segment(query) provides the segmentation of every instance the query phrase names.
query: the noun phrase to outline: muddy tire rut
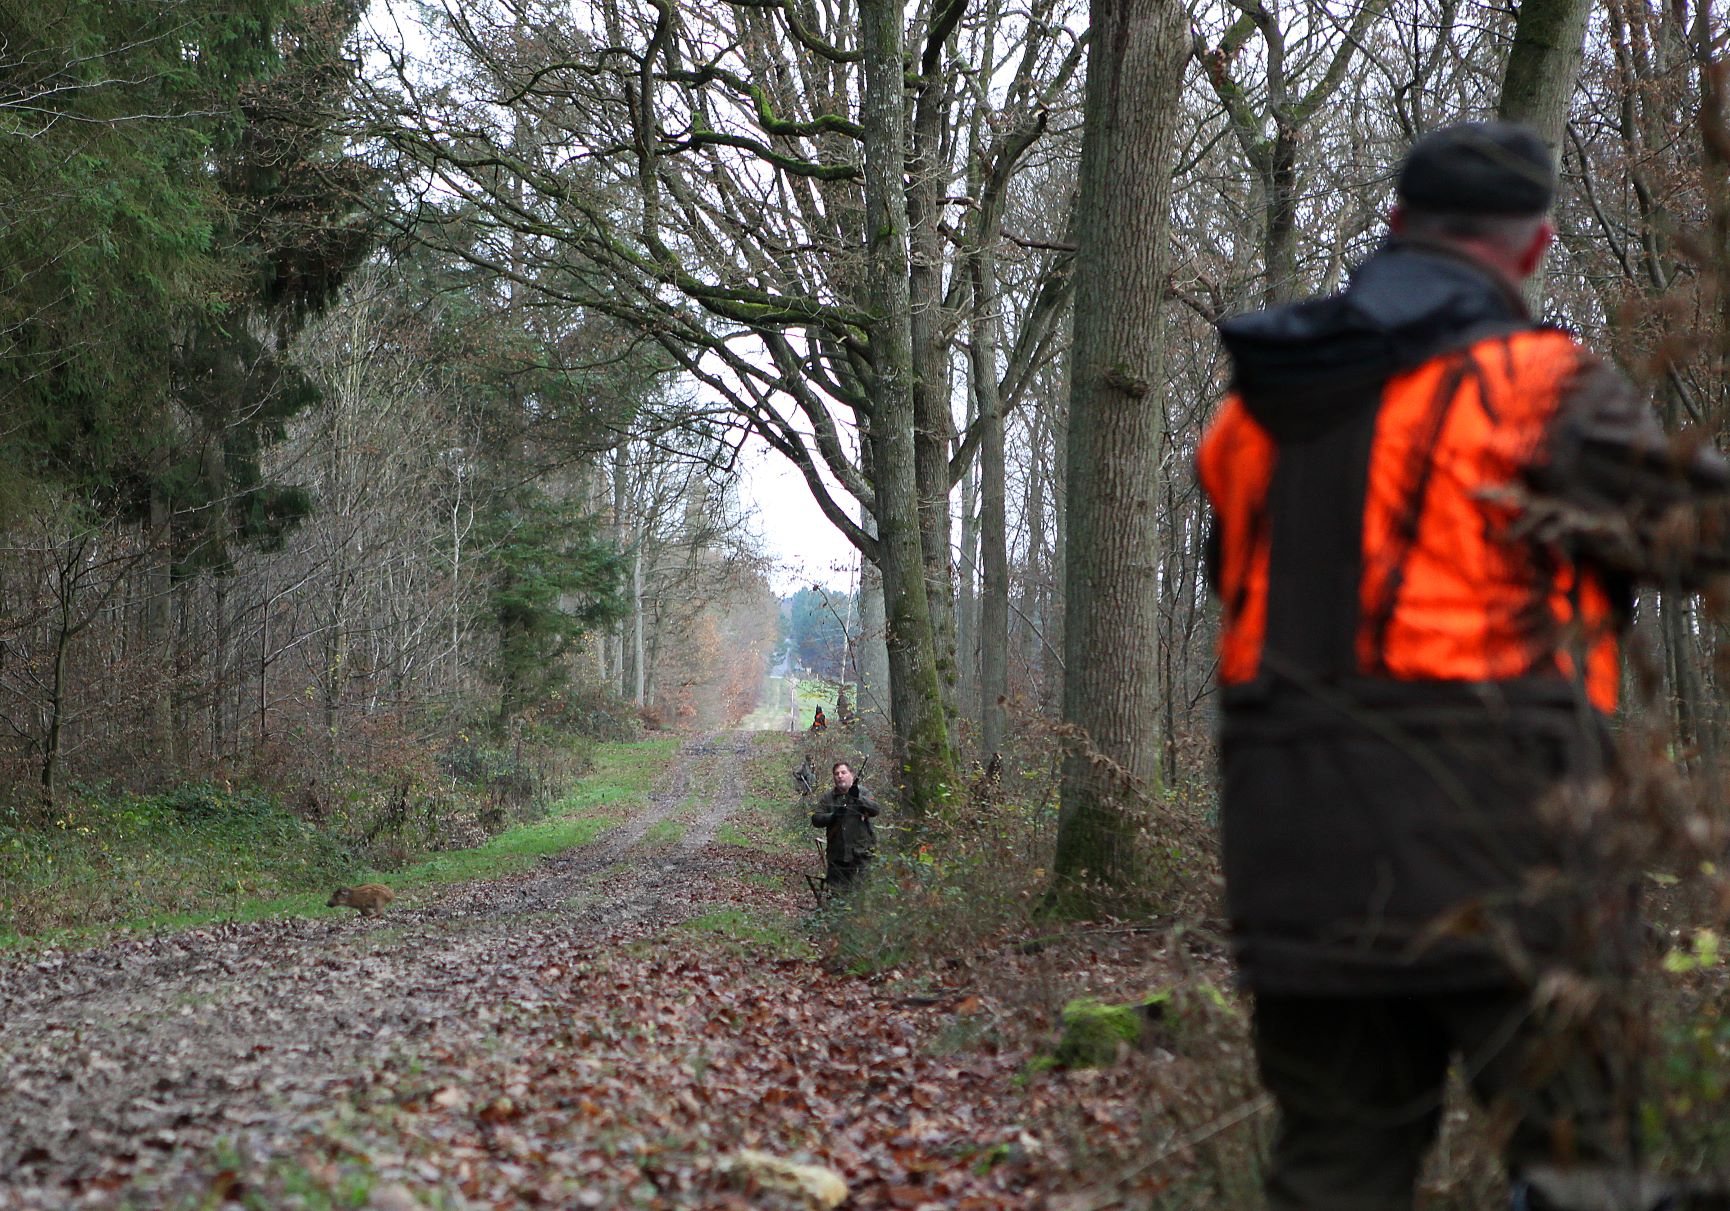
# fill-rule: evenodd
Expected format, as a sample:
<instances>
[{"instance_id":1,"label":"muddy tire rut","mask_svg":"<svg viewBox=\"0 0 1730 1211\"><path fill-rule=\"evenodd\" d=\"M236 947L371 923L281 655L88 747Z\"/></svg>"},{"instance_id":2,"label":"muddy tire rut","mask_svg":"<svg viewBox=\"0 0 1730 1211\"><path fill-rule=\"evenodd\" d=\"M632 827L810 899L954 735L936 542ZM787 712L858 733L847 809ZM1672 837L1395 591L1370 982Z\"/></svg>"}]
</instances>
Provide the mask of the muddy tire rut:
<instances>
[{"instance_id":1,"label":"muddy tire rut","mask_svg":"<svg viewBox=\"0 0 1730 1211\"><path fill-rule=\"evenodd\" d=\"M536 1003L536 967L643 935L704 912L730 859L713 841L718 827L739 806L747 739L728 733L685 744L644 811L592 842L509 877L453 885L428 902L396 909L377 919L287 918L122 941L77 953L52 953L0 966L0 1209L175 1205L176 1175L204 1157L217 1141L243 1133L263 1153L290 1140L333 1103L361 1071L486 1030L487 1006ZM677 842L653 848L644 839L667 819L684 825Z\"/></svg>"}]
</instances>

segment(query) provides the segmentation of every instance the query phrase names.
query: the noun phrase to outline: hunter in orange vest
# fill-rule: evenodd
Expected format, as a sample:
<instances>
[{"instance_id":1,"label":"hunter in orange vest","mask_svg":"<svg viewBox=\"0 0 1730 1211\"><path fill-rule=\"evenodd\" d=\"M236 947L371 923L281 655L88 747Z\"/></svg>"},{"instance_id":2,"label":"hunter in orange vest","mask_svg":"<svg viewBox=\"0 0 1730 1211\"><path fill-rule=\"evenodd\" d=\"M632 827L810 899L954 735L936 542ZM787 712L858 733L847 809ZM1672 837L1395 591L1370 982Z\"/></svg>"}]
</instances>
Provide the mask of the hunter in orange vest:
<instances>
[{"instance_id":1,"label":"hunter in orange vest","mask_svg":"<svg viewBox=\"0 0 1730 1211\"><path fill-rule=\"evenodd\" d=\"M1662 560L1630 538L1635 522L1725 492L1730 472L1712 449L1678 454L1627 382L1563 331L1533 323L1518 292L1551 241L1552 156L1534 132L1497 122L1456 125L1419 141L1400 170L1390 238L1338 295L1227 320L1219 331L1232 361L1232 391L1202 442L1198 470L1213 511L1209 576L1221 601L1221 815L1227 903L1241 975L1254 993L1257 1060L1281 1114L1266 1190L1273 1211L1410 1208L1419 1161L1437 1134L1448 1065L1458 1055L1480 1098L1506 1107L1516 1207L1568 1207L1580 1186L1616 1187L1630 1208L1665 1205L1633 1162L1627 1101L1605 1053L1580 1033L1553 1029L1534 1008L1533 988L1556 969L1584 978L1615 952L1631 919L1620 883L1602 878L1588 838L1559 830L1543 807L1570 793L1601 793L1610 761L1604 722L1617 703L1618 633L1636 579L1687 576L1724 567L1723 538ZM1601 520L1561 533L1541 517Z\"/></svg>"}]
</instances>

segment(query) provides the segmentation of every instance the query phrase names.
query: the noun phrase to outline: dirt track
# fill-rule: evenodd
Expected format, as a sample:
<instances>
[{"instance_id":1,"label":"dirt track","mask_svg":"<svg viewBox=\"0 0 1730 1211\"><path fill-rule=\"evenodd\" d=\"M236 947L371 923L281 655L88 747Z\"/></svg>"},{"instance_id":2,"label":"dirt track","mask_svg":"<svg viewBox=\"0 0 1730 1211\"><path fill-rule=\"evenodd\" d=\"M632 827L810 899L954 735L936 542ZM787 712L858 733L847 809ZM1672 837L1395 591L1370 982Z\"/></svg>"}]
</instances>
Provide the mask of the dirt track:
<instances>
[{"instance_id":1,"label":"dirt track","mask_svg":"<svg viewBox=\"0 0 1730 1211\"><path fill-rule=\"evenodd\" d=\"M745 738L729 735L686 744L646 810L600 838L516 876L451 886L435 898L400 905L379 919L285 919L191 930L0 966L0 1208L194 1205L208 1193L208 1175L192 1172L219 1140L240 1140L241 1167L276 1155L368 1073L405 1054L448 1052L498 1028L498 1007L531 1008L542 995L545 966L704 912L732 858L712 843L717 826L740 804ZM644 845L646 833L677 812L686 828L678 843L655 850Z\"/></svg>"}]
</instances>

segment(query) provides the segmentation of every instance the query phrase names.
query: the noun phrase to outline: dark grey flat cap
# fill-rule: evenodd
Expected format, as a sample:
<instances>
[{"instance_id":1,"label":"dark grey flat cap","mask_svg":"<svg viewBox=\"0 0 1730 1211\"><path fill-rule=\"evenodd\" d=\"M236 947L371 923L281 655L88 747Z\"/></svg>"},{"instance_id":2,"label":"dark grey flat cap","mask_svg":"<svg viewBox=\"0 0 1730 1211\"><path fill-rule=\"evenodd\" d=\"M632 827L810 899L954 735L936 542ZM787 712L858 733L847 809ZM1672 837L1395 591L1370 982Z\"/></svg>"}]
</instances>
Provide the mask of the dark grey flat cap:
<instances>
[{"instance_id":1,"label":"dark grey flat cap","mask_svg":"<svg viewBox=\"0 0 1730 1211\"><path fill-rule=\"evenodd\" d=\"M1550 152L1539 135L1524 125L1501 122L1466 122L1443 128L1417 140L1402 166L1397 181L1397 195L1406 206L1428 212L1498 216L1532 216L1547 211L1554 196L1555 172Z\"/></svg>"}]
</instances>

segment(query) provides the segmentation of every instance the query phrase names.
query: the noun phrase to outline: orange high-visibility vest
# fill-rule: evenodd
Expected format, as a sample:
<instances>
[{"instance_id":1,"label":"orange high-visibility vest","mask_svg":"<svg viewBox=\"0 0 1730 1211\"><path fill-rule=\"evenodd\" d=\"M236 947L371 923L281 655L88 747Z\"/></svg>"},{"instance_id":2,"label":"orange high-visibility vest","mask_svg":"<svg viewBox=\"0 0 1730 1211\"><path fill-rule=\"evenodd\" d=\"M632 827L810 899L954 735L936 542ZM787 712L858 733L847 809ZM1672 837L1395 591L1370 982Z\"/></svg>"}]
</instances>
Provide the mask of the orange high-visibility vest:
<instances>
[{"instance_id":1,"label":"orange high-visibility vest","mask_svg":"<svg viewBox=\"0 0 1730 1211\"><path fill-rule=\"evenodd\" d=\"M1588 700L1606 713L1615 707L1620 665L1612 600L1600 575L1551 547L1508 537L1517 508L1495 491L1515 483L1536 458L1582 355L1577 345L1563 332L1541 328L1487 338L1391 376L1380 388L1363 484L1354 648L1345 667L1320 672L1415 682L1481 682L1533 677L1583 678ZM1234 393L1204 436L1198 459L1200 476L1215 513L1215 582L1224 606L1219 679L1229 688L1282 672L1280 653L1267 651L1271 611L1302 609L1304 603L1270 590L1274 522L1269 503L1283 448Z\"/></svg>"}]
</instances>

